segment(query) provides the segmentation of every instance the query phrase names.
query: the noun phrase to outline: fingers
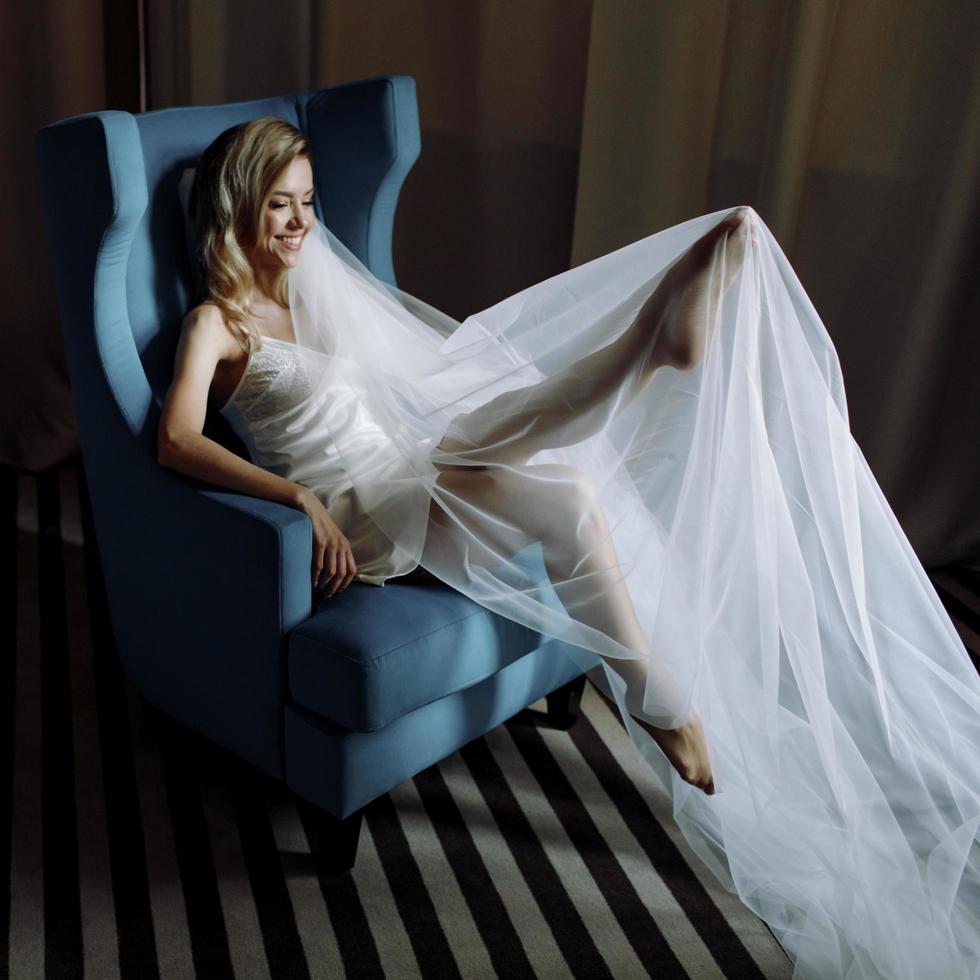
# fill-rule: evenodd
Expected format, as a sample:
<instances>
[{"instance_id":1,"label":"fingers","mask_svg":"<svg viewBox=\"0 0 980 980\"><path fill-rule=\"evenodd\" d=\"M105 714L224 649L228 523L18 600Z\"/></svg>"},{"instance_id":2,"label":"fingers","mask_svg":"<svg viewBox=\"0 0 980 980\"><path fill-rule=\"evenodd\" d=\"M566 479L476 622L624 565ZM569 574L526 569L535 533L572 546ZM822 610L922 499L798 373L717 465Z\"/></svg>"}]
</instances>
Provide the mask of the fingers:
<instances>
[{"instance_id":1,"label":"fingers","mask_svg":"<svg viewBox=\"0 0 980 980\"><path fill-rule=\"evenodd\" d=\"M340 563L337 544L327 546L325 554L324 566L322 570L318 587L326 592L327 596L332 595L335 589L334 583L337 576L338 567Z\"/></svg>"},{"instance_id":2,"label":"fingers","mask_svg":"<svg viewBox=\"0 0 980 980\"><path fill-rule=\"evenodd\" d=\"M356 567L353 555L348 543L345 542L343 550L340 554L340 560L338 564L338 570L335 579L336 583L334 591L341 592L347 588L356 574Z\"/></svg>"},{"instance_id":3,"label":"fingers","mask_svg":"<svg viewBox=\"0 0 980 980\"><path fill-rule=\"evenodd\" d=\"M339 586L346 574L346 552L341 548L339 548L332 553L330 568L330 574L326 582L326 596L329 597L336 593Z\"/></svg>"},{"instance_id":4,"label":"fingers","mask_svg":"<svg viewBox=\"0 0 980 980\"><path fill-rule=\"evenodd\" d=\"M314 550L319 554L319 566L315 572L313 586L315 592L324 588L336 572L336 550L329 541L325 541L321 544L317 543Z\"/></svg>"},{"instance_id":5,"label":"fingers","mask_svg":"<svg viewBox=\"0 0 980 980\"><path fill-rule=\"evenodd\" d=\"M352 552L348 549L348 567L347 574L340 586L339 591L343 591L350 585L357 573L357 569L354 560Z\"/></svg>"},{"instance_id":6,"label":"fingers","mask_svg":"<svg viewBox=\"0 0 980 980\"><path fill-rule=\"evenodd\" d=\"M324 546L320 569L314 579L314 591L324 590L326 598L346 589L357 574L356 564L349 543L346 539L340 542L328 543Z\"/></svg>"},{"instance_id":7,"label":"fingers","mask_svg":"<svg viewBox=\"0 0 980 980\"><path fill-rule=\"evenodd\" d=\"M314 591L321 591L330 579L335 569L336 558L335 551L329 540L318 540L314 539L314 560L313 587Z\"/></svg>"}]
</instances>

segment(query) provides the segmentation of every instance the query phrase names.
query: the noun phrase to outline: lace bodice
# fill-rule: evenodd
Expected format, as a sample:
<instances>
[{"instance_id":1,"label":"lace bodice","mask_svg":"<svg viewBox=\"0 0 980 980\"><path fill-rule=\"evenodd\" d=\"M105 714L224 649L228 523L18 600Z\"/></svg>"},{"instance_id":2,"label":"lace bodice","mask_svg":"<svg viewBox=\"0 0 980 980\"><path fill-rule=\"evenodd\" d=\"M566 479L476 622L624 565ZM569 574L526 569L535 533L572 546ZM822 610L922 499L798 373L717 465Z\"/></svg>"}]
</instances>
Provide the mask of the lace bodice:
<instances>
[{"instance_id":1,"label":"lace bodice","mask_svg":"<svg viewBox=\"0 0 980 980\"><path fill-rule=\"evenodd\" d=\"M271 415L280 413L308 398L313 392L313 384L301 359L297 357L295 344L264 336L261 349L251 345L244 371L237 385L221 410L225 415L231 406L247 421L255 422Z\"/></svg>"}]
</instances>

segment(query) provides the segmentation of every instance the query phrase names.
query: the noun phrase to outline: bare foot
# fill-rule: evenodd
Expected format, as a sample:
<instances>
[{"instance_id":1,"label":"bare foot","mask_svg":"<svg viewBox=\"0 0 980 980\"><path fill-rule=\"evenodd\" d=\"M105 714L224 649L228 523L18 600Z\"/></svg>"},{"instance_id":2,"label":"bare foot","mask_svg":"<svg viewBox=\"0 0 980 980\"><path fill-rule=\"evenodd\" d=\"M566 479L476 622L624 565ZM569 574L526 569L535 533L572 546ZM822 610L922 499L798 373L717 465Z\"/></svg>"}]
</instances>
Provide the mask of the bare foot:
<instances>
[{"instance_id":1,"label":"bare foot","mask_svg":"<svg viewBox=\"0 0 980 980\"><path fill-rule=\"evenodd\" d=\"M695 716L694 720L674 729L664 729L658 728L641 719L636 719L652 736L682 779L700 789L708 795L713 795L715 790L704 732L699 719Z\"/></svg>"},{"instance_id":2,"label":"bare foot","mask_svg":"<svg viewBox=\"0 0 980 980\"><path fill-rule=\"evenodd\" d=\"M713 311L741 268L753 211L749 208L740 206L690 246L669 268L663 279L641 308L635 320L643 322L646 335L655 334L651 363L655 368L665 364L680 370L687 370L696 366L703 357L709 308ZM712 257L718 243L723 240L725 252L725 271L723 280L712 293L710 272Z\"/></svg>"}]
</instances>

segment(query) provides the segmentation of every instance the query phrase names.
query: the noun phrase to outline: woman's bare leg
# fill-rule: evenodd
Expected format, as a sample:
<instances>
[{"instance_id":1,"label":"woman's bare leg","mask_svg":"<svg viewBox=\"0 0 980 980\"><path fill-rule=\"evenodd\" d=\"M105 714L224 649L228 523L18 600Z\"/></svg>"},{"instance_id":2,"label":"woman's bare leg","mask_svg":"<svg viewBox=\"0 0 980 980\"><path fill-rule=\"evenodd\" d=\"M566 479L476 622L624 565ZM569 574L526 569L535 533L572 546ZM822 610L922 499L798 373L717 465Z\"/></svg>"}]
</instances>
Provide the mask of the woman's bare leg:
<instances>
[{"instance_id":1,"label":"woman's bare leg","mask_svg":"<svg viewBox=\"0 0 980 980\"><path fill-rule=\"evenodd\" d=\"M481 529L483 542L465 541L466 561L492 568L529 537L541 541L547 572L563 605L572 617L608 635L641 656L637 659L605 658L607 664L627 681L627 708L653 737L682 778L710 794L714 792L710 763L702 726L695 712L690 712L690 720L673 729L658 728L644 718L642 699L648 682L664 704L673 703L672 714L681 715L683 697L670 673L653 656L620 570L619 562L603 509L587 476L569 467L554 463L535 466L443 469L436 483L464 506L475 507L494 516L493 528ZM463 534L434 499L430 511L430 524L436 525L444 548L445 535Z\"/></svg>"},{"instance_id":2,"label":"woman's bare leg","mask_svg":"<svg viewBox=\"0 0 980 980\"><path fill-rule=\"evenodd\" d=\"M438 448L454 455L444 465L475 463L521 464L541 449L554 449L580 442L599 431L607 419L649 384L656 370L666 365L681 370L693 368L702 359L708 322L740 268L751 223L751 210L739 207L700 238L674 262L619 339L539 383L503 393L476 410L456 417ZM724 262L724 276L712 264L717 254Z\"/></svg>"},{"instance_id":3,"label":"woman's bare leg","mask_svg":"<svg viewBox=\"0 0 980 980\"><path fill-rule=\"evenodd\" d=\"M529 489L542 486L539 480L520 480L519 473L536 452L582 442L601 428L608 414L593 410L605 403L610 414L644 388L659 367L694 368L702 359L708 324L743 261L752 212L740 207L700 238L674 262L624 333L615 341L539 384L504 393L473 412L457 417L434 454L439 485L468 504L510 520L542 541L549 575L568 613L642 655L636 660L607 658L605 662L627 682L627 709L649 731L682 778L709 793L715 792L703 729L694 711L685 723L671 729L656 727L644 718L642 695L648 681L665 698L674 681L653 656L619 569L618 561L603 511L594 494L569 500L567 489L536 504L528 499ZM453 523L434 500L429 521L451 532ZM488 561L498 561L507 544L498 541L488 552ZM584 542L580 537L585 510L590 529ZM725 264L722 277L713 263L717 256ZM466 559L475 561L471 548Z\"/></svg>"}]
</instances>

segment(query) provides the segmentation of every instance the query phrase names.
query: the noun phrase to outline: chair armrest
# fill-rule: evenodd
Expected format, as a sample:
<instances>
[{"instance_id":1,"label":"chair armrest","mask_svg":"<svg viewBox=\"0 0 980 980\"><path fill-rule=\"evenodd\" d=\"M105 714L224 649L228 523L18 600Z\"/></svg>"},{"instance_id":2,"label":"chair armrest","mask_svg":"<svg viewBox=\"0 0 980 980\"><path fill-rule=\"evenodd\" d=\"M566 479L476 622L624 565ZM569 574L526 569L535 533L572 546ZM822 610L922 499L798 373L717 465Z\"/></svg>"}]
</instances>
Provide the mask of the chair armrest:
<instances>
[{"instance_id":1,"label":"chair armrest","mask_svg":"<svg viewBox=\"0 0 980 980\"><path fill-rule=\"evenodd\" d=\"M246 521L253 523L258 546L262 551L261 560L276 561L279 569L281 626L284 636L312 614L312 523L308 515L287 505L261 498L224 490L199 490L199 495L219 506L212 518L219 523L218 533L226 529L228 534L239 534Z\"/></svg>"},{"instance_id":2,"label":"chair armrest","mask_svg":"<svg viewBox=\"0 0 980 980\"><path fill-rule=\"evenodd\" d=\"M274 776L282 776L282 711L288 696L285 658L290 631L312 614L312 526L307 515L286 505L197 483L148 460L124 484L106 466L88 472L98 543L107 585L112 624L120 660L135 688L159 709Z\"/></svg>"}]
</instances>

